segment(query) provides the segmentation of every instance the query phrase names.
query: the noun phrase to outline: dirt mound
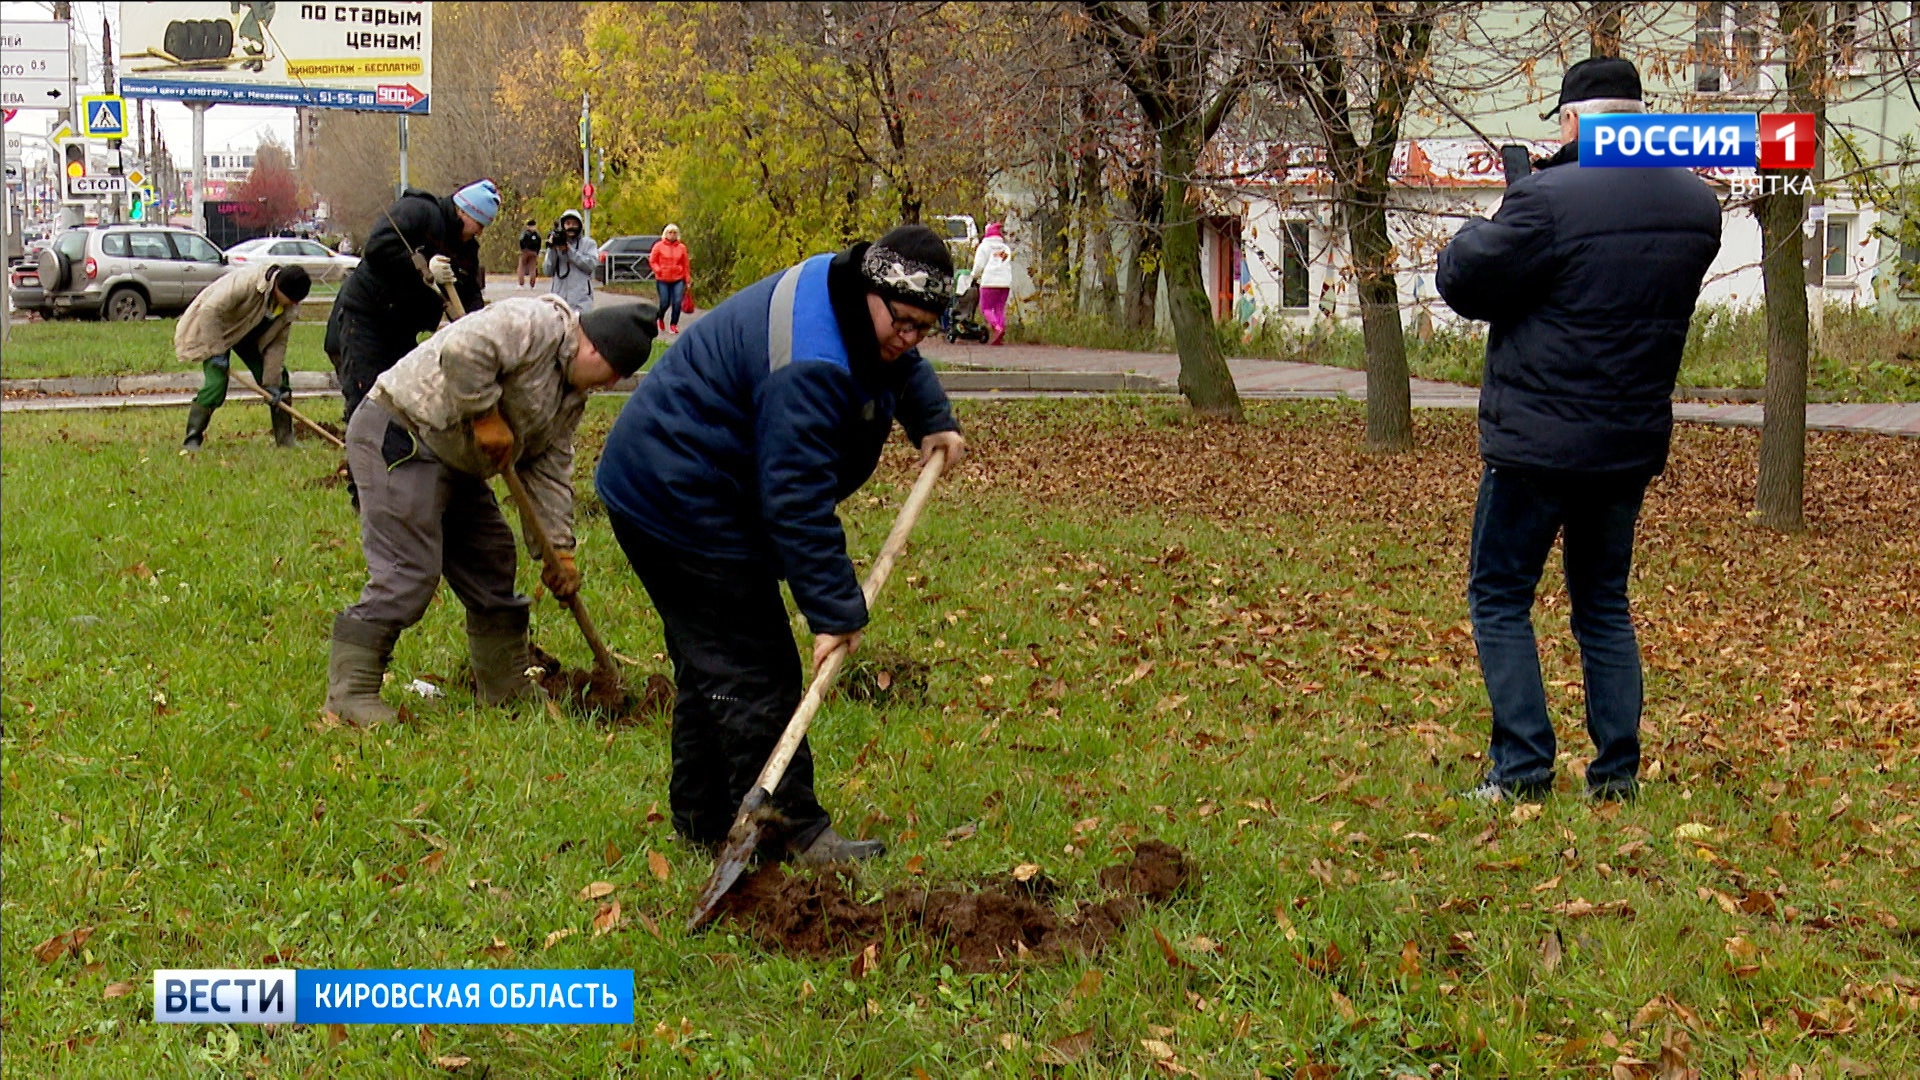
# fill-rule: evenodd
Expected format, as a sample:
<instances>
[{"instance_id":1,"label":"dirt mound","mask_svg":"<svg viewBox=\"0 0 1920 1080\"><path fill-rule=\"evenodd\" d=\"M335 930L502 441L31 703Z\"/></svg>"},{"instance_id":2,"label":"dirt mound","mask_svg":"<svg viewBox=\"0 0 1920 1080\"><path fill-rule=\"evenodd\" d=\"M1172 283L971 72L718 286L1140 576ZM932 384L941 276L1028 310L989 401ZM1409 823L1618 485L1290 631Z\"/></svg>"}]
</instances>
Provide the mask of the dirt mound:
<instances>
[{"instance_id":1,"label":"dirt mound","mask_svg":"<svg viewBox=\"0 0 1920 1080\"><path fill-rule=\"evenodd\" d=\"M537 645L530 647L532 663L542 671L538 680L550 697L577 711L614 726L633 726L670 712L676 693L673 681L658 673L649 674L637 685L625 684L617 677L604 672L566 669L559 660Z\"/></svg>"},{"instance_id":2,"label":"dirt mound","mask_svg":"<svg viewBox=\"0 0 1920 1080\"><path fill-rule=\"evenodd\" d=\"M1130 862L1105 868L1100 872L1098 880L1102 888L1122 894L1136 895L1155 902L1167 902L1191 880L1193 871L1183 852L1172 845L1156 840L1149 840L1138 845Z\"/></svg>"},{"instance_id":3,"label":"dirt mound","mask_svg":"<svg viewBox=\"0 0 1920 1080\"><path fill-rule=\"evenodd\" d=\"M854 655L842 672L838 682L838 692L849 700L884 705L922 705L927 699L930 665L897 650L882 648L862 649Z\"/></svg>"},{"instance_id":4,"label":"dirt mound","mask_svg":"<svg viewBox=\"0 0 1920 1080\"><path fill-rule=\"evenodd\" d=\"M988 880L978 890L906 888L891 890L872 903L862 903L847 892L852 879L845 869L833 868L814 874L792 874L771 864L742 879L722 902L721 915L747 927L766 948L817 956L858 952L868 944L897 933L921 936L946 950L962 969L983 972L1023 957L1055 958L1068 953L1095 954L1140 912L1142 899L1164 901L1191 879L1191 867L1180 850L1157 840L1140 844L1130 862L1105 869L1099 876L1102 887L1118 894L1098 903L1083 903L1064 919L1046 902L1052 891L1008 878Z\"/></svg>"}]
</instances>

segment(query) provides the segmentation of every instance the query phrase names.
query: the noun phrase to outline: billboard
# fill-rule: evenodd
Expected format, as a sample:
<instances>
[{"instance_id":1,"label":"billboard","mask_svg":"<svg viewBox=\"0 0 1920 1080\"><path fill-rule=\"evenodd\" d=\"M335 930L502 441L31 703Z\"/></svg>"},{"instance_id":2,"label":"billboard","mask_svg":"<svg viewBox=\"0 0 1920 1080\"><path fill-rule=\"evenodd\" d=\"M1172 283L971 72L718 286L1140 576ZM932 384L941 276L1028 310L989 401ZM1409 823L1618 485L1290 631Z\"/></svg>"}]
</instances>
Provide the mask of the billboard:
<instances>
[{"instance_id":1,"label":"billboard","mask_svg":"<svg viewBox=\"0 0 1920 1080\"><path fill-rule=\"evenodd\" d=\"M421 2L286 3L221 1L217 2L121 3L120 93L127 96L219 104L226 103L425 114L429 111L432 47L432 3Z\"/></svg>"}]
</instances>

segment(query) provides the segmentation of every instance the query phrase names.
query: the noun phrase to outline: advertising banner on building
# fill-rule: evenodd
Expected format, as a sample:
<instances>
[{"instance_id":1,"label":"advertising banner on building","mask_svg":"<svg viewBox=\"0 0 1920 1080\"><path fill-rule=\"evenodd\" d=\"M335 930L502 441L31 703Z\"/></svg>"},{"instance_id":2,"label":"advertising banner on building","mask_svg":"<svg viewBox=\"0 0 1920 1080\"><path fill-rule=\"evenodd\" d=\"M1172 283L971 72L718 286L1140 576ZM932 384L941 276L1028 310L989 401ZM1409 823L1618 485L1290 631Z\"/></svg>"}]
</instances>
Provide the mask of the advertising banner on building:
<instances>
[{"instance_id":1,"label":"advertising banner on building","mask_svg":"<svg viewBox=\"0 0 1920 1080\"><path fill-rule=\"evenodd\" d=\"M426 114L430 107L433 4L424 2L294 3L290 2L215 2L121 3L120 92L126 96L221 104L226 103Z\"/></svg>"}]
</instances>

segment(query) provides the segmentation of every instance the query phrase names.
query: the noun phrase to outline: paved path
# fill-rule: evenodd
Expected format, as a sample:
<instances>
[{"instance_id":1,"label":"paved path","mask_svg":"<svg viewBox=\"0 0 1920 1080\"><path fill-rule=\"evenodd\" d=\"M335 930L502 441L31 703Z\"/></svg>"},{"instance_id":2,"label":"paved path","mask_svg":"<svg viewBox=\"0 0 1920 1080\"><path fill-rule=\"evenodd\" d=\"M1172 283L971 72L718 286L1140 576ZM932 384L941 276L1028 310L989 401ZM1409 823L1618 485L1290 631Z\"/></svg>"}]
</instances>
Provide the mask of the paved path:
<instances>
[{"instance_id":1,"label":"paved path","mask_svg":"<svg viewBox=\"0 0 1920 1080\"><path fill-rule=\"evenodd\" d=\"M1176 388L1180 363L1176 355L1020 344L989 348L978 344L934 342L921 347L924 354L947 365L972 369L1042 372L1126 372L1152 381L1169 392ZM1228 363L1243 397L1294 400L1336 399L1365 400L1365 373L1348 369L1284 361L1236 359ZM1848 431L1920 437L1920 403L1866 404L1817 403L1808 405L1808 426L1815 430ZM1720 404L1678 401L1673 405L1675 419L1731 427L1759 427L1764 411L1759 404ZM1478 408L1478 390L1473 387L1416 379L1411 384L1415 408Z\"/></svg>"}]
</instances>

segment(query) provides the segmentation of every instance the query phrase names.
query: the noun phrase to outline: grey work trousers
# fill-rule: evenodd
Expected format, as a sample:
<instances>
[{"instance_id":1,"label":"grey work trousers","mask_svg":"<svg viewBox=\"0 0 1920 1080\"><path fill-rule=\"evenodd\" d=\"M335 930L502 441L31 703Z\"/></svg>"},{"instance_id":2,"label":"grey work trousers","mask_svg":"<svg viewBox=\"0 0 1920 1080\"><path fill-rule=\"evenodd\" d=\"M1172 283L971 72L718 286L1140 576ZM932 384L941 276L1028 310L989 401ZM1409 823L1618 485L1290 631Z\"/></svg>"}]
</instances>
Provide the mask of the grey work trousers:
<instances>
[{"instance_id":1,"label":"grey work trousers","mask_svg":"<svg viewBox=\"0 0 1920 1080\"><path fill-rule=\"evenodd\" d=\"M516 592L517 549L515 538L489 485L481 478L444 466L426 444L371 399L356 409L347 429L347 461L360 498L363 549L369 577L358 602L345 613L360 621L400 629L416 624L426 611L443 576L467 609L471 628L524 626L531 599Z\"/></svg>"}]
</instances>

